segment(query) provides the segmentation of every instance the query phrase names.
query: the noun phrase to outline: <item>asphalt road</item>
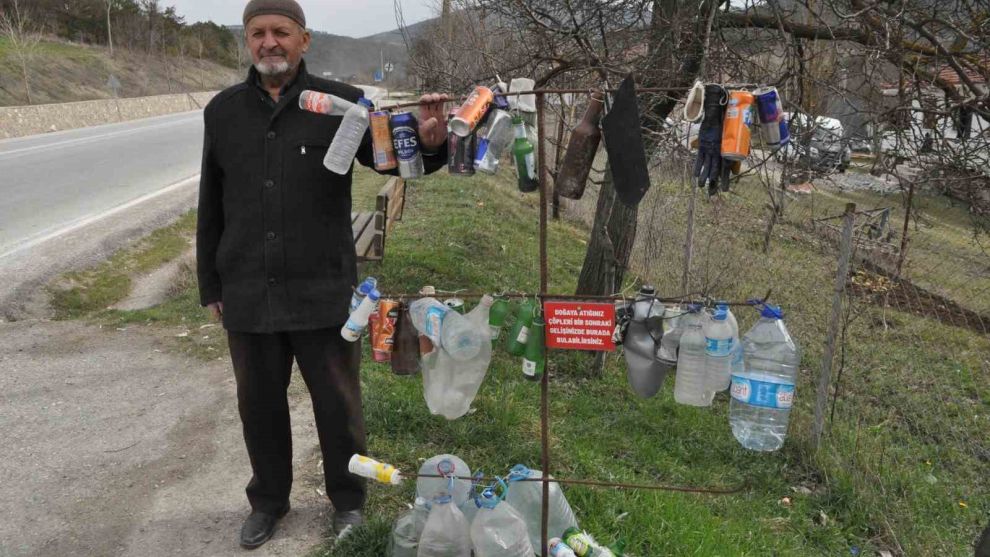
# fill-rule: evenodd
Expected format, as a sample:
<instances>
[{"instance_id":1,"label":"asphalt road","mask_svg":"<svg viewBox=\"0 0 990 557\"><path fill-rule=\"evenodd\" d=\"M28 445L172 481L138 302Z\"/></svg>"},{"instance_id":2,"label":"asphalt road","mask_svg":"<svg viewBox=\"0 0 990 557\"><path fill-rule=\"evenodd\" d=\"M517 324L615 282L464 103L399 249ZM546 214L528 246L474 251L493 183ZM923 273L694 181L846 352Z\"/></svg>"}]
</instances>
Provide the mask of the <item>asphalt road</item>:
<instances>
[{"instance_id":1,"label":"asphalt road","mask_svg":"<svg viewBox=\"0 0 990 557\"><path fill-rule=\"evenodd\" d=\"M66 228L97 217L114 208L194 176L199 172L203 128L201 110L135 121L0 141L0 259L28 248Z\"/></svg>"}]
</instances>

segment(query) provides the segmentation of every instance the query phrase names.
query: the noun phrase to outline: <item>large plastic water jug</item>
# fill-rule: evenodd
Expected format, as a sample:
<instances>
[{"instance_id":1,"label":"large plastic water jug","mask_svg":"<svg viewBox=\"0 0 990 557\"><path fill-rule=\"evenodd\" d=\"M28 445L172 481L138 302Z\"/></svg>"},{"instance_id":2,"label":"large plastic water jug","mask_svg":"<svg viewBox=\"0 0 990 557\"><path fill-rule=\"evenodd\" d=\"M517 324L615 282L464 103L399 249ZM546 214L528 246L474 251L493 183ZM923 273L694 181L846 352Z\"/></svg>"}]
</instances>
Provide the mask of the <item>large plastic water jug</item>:
<instances>
[{"instance_id":1,"label":"large plastic water jug","mask_svg":"<svg viewBox=\"0 0 990 557\"><path fill-rule=\"evenodd\" d=\"M486 489L477 499L478 511L471 525L471 537L476 557L532 557L534 553L529 537L526 525L522 518L512 506L505 502L490 489Z\"/></svg>"},{"instance_id":2,"label":"large plastic water jug","mask_svg":"<svg viewBox=\"0 0 990 557\"><path fill-rule=\"evenodd\" d=\"M539 481L522 481L528 479L542 479L542 471L530 469L520 464L512 468L507 479L509 487L506 500L522 517L526 524L532 546L538 555L543 555L547 552L541 546L543 484ZM577 527L577 520L558 483L552 481L549 486L549 531L552 536L563 532L568 528Z\"/></svg>"}]
</instances>

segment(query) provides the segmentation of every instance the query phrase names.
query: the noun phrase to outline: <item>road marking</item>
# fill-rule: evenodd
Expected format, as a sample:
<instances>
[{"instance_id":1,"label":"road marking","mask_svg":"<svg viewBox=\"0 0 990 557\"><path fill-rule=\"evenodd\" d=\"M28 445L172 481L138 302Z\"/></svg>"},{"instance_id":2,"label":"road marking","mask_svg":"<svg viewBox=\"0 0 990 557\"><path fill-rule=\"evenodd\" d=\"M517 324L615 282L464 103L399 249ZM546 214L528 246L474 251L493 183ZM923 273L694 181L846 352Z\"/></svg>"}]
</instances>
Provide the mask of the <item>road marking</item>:
<instances>
[{"instance_id":1,"label":"road marking","mask_svg":"<svg viewBox=\"0 0 990 557\"><path fill-rule=\"evenodd\" d=\"M39 150L52 149L65 146L89 143L112 137L122 137L160 128L184 124L198 120L199 116L194 117L179 119L157 124L142 126L136 128L112 132L91 136L27 147L5 151L0 151L0 158L12 155L18 155Z\"/></svg>"},{"instance_id":2,"label":"road marking","mask_svg":"<svg viewBox=\"0 0 990 557\"><path fill-rule=\"evenodd\" d=\"M201 174L197 174L169 185L159 190L149 193L100 213L85 216L55 230L43 231L22 241L7 251L0 254L0 260L34 247L40 244L77 230L103 219L125 211L146 202L193 185L198 184Z\"/></svg>"}]
</instances>

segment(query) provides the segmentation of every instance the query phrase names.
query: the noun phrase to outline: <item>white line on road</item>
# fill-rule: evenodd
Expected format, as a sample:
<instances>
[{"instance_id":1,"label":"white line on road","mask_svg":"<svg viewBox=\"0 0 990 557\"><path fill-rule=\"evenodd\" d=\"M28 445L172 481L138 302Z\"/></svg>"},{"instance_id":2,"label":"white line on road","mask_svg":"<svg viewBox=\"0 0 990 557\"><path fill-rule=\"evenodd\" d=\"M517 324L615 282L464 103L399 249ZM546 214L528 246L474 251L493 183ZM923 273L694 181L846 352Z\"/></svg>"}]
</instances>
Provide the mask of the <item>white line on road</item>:
<instances>
[{"instance_id":1,"label":"white line on road","mask_svg":"<svg viewBox=\"0 0 990 557\"><path fill-rule=\"evenodd\" d=\"M41 150L50 149L71 145L88 143L111 137L120 137L143 132L150 130L182 124L197 120L199 116L181 119L125 130L106 133L93 136L61 141L53 143L49 143L5 151L0 151L0 158L15 155Z\"/></svg>"},{"instance_id":2,"label":"white line on road","mask_svg":"<svg viewBox=\"0 0 990 557\"><path fill-rule=\"evenodd\" d=\"M200 174L196 174L165 187L127 202L103 212L82 217L58 229L43 231L17 244L11 249L0 254L0 260L84 227L95 222L127 210L143 203L199 183Z\"/></svg>"}]
</instances>

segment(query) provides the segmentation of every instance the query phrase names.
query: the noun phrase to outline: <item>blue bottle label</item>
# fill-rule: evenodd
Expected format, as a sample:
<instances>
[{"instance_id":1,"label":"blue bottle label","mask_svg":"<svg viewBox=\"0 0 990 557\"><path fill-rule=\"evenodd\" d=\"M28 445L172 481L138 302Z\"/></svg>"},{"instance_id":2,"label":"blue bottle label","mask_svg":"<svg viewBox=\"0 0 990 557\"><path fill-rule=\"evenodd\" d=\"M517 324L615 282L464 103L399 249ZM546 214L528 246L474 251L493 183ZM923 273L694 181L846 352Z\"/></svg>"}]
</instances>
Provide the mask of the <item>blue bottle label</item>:
<instances>
[{"instance_id":1,"label":"blue bottle label","mask_svg":"<svg viewBox=\"0 0 990 557\"><path fill-rule=\"evenodd\" d=\"M476 164L480 164L483 160L488 150L489 146L489 140L484 138L478 138L477 142L475 155L474 160Z\"/></svg>"},{"instance_id":2,"label":"blue bottle label","mask_svg":"<svg viewBox=\"0 0 990 557\"><path fill-rule=\"evenodd\" d=\"M439 346L440 342L440 332L443 320L447 312L451 310L445 306L431 306L426 310L425 327L425 333L435 345Z\"/></svg>"},{"instance_id":3,"label":"blue bottle label","mask_svg":"<svg viewBox=\"0 0 990 557\"><path fill-rule=\"evenodd\" d=\"M795 385L791 383L757 379L738 375L732 375L730 393L733 398L740 402L753 406L776 409L788 409L792 407L795 391Z\"/></svg>"},{"instance_id":4,"label":"blue bottle label","mask_svg":"<svg viewBox=\"0 0 990 557\"><path fill-rule=\"evenodd\" d=\"M713 357L724 357L729 356L733 346L733 338L715 339L706 337L706 355Z\"/></svg>"}]
</instances>

